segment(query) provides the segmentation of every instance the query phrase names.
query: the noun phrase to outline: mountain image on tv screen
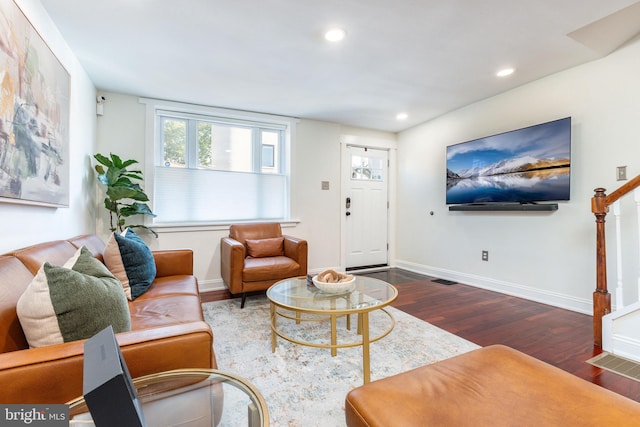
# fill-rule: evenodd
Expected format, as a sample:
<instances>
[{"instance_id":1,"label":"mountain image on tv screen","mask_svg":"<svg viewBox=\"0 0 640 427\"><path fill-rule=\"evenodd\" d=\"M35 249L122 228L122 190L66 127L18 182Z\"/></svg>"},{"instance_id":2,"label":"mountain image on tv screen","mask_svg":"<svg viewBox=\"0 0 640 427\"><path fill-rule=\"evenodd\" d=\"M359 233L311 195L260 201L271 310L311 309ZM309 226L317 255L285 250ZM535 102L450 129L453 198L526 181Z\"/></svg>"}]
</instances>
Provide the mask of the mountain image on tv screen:
<instances>
[{"instance_id":1,"label":"mountain image on tv screen","mask_svg":"<svg viewBox=\"0 0 640 427\"><path fill-rule=\"evenodd\" d=\"M552 201L569 200L570 188L571 117L561 119L454 145L448 146L446 153L446 204L487 203L531 203L541 201Z\"/></svg>"}]
</instances>

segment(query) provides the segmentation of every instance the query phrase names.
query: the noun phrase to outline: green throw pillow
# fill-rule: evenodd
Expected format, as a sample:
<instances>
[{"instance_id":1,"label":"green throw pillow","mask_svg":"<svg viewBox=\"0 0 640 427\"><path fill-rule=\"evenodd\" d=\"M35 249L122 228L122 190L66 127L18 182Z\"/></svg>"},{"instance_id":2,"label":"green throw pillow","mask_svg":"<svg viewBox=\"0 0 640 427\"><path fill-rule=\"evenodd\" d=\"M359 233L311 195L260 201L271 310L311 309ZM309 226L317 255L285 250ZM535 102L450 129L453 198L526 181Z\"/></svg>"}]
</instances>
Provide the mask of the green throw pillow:
<instances>
[{"instance_id":1,"label":"green throw pillow","mask_svg":"<svg viewBox=\"0 0 640 427\"><path fill-rule=\"evenodd\" d=\"M30 347L40 347L89 338L111 324L116 333L130 330L130 314L127 300L121 284L109 271L106 266L96 259L86 247L81 247L64 266L55 266L45 261L17 303L17 314Z\"/></svg>"}]
</instances>

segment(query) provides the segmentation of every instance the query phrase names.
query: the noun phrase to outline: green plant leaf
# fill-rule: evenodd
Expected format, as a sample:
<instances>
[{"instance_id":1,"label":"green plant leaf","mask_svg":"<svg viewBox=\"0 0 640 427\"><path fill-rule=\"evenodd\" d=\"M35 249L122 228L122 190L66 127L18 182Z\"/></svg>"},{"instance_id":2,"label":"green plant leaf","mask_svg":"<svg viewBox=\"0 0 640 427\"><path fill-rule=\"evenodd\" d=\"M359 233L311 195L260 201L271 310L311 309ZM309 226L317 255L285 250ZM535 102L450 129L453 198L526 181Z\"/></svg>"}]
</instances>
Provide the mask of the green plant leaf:
<instances>
[{"instance_id":1,"label":"green plant leaf","mask_svg":"<svg viewBox=\"0 0 640 427\"><path fill-rule=\"evenodd\" d=\"M137 189L126 186L111 186L107 188L106 195L114 201L118 201L124 199L133 199L137 196L139 192Z\"/></svg>"},{"instance_id":2,"label":"green plant leaf","mask_svg":"<svg viewBox=\"0 0 640 427\"><path fill-rule=\"evenodd\" d=\"M117 180L112 183L112 186L120 186L131 187L138 184L134 184L128 177L124 176L120 176Z\"/></svg>"},{"instance_id":3,"label":"green plant leaf","mask_svg":"<svg viewBox=\"0 0 640 427\"><path fill-rule=\"evenodd\" d=\"M99 154L95 154L94 157L98 162L105 166L110 167L113 165L113 164L110 159L103 155L98 153Z\"/></svg>"},{"instance_id":4,"label":"green plant leaf","mask_svg":"<svg viewBox=\"0 0 640 427\"><path fill-rule=\"evenodd\" d=\"M105 208L111 212L117 212L117 203L114 202L109 198L108 197L104 199L104 204Z\"/></svg>"},{"instance_id":5,"label":"green plant leaf","mask_svg":"<svg viewBox=\"0 0 640 427\"><path fill-rule=\"evenodd\" d=\"M115 184L120 178L122 174L121 170L119 168L111 167L107 170L107 171L105 175L107 179L108 183L107 185L109 186Z\"/></svg>"},{"instance_id":6,"label":"green plant leaf","mask_svg":"<svg viewBox=\"0 0 640 427\"><path fill-rule=\"evenodd\" d=\"M110 153L111 160L113 164L113 168L114 167L118 169L122 169L124 168L123 163L120 157L112 153Z\"/></svg>"},{"instance_id":7,"label":"green plant leaf","mask_svg":"<svg viewBox=\"0 0 640 427\"><path fill-rule=\"evenodd\" d=\"M154 217L156 216L146 204L140 203L135 202L135 203L128 205L124 205L120 207L120 214L125 217L136 215L146 215Z\"/></svg>"},{"instance_id":8,"label":"green plant leaf","mask_svg":"<svg viewBox=\"0 0 640 427\"><path fill-rule=\"evenodd\" d=\"M132 184L128 185L120 185L108 187L107 191L107 195L111 198L119 201L123 199L130 199L144 202L149 201L149 199L145 192L136 184Z\"/></svg>"},{"instance_id":9,"label":"green plant leaf","mask_svg":"<svg viewBox=\"0 0 640 427\"><path fill-rule=\"evenodd\" d=\"M133 164L139 163L137 162L139 161L132 159L128 160L123 163L123 168L125 168Z\"/></svg>"},{"instance_id":10,"label":"green plant leaf","mask_svg":"<svg viewBox=\"0 0 640 427\"><path fill-rule=\"evenodd\" d=\"M130 197L132 199L141 202L145 202L149 201L149 199L145 192L139 191L134 195Z\"/></svg>"},{"instance_id":11,"label":"green plant leaf","mask_svg":"<svg viewBox=\"0 0 640 427\"><path fill-rule=\"evenodd\" d=\"M124 176L138 180L143 180L142 173L141 171L129 171L126 173L122 175Z\"/></svg>"}]
</instances>

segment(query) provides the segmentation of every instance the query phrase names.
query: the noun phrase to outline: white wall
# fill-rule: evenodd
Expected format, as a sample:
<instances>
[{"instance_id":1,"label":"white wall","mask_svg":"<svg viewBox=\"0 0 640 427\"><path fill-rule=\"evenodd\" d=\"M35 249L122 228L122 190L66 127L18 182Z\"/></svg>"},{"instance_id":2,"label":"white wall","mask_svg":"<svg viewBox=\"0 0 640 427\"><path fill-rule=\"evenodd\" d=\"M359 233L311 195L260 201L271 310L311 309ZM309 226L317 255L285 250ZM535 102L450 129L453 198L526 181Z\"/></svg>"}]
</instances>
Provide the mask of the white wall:
<instances>
[{"instance_id":1,"label":"white wall","mask_svg":"<svg viewBox=\"0 0 640 427\"><path fill-rule=\"evenodd\" d=\"M297 122L295 143L292 147L291 196L292 218L297 221L283 229L284 233L307 239L309 244L309 268L311 272L340 265L341 208L340 203L340 137L345 133L366 138L395 139L393 134L356 128L346 127L332 123L307 120L301 120ZM139 103L136 96L107 92L99 92L105 96L104 115L98 118L97 132L98 152L105 154L112 152L126 159L132 158L142 162L145 158L145 105ZM210 227L155 229L159 234L159 239L145 239L153 249L165 249L185 247L194 249L194 273L198 278L202 290L223 288L220 271L219 239L228 235L228 226ZM96 232L106 238L108 234L106 211L100 213ZM330 181L330 190L321 190L321 181Z\"/></svg>"},{"instance_id":2,"label":"white wall","mask_svg":"<svg viewBox=\"0 0 640 427\"><path fill-rule=\"evenodd\" d=\"M69 73L71 81L69 158L70 162L70 202L68 208L56 208L0 203L0 253L43 241L67 238L75 235L92 232L95 227L93 218L94 208L89 157L94 150L95 140L95 88L42 6L37 0L16 0L17 4Z\"/></svg>"},{"instance_id":3,"label":"white wall","mask_svg":"<svg viewBox=\"0 0 640 427\"><path fill-rule=\"evenodd\" d=\"M640 41L636 40L620 50L602 59L545 78L492 98L471 105L399 134L398 151L398 179L397 264L407 268L576 310L591 313L591 294L595 288L595 225L590 203L594 187L605 187L610 191L622 184L616 181L615 166L627 165L629 178L640 174ZM553 213L449 212L445 204L445 146L567 116L572 116L572 148L571 201L559 203L559 210ZM481 250L489 250L489 262L481 261Z\"/></svg>"},{"instance_id":4,"label":"white wall","mask_svg":"<svg viewBox=\"0 0 640 427\"><path fill-rule=\"evenodd\" d=\"M551 76L451 113L399 134L397 203L396 240L397 265L419 271L590 313L591 297L595 284L594 218L589 209L594 187L616 188L615 166L627 165L629 177L640 173L640 127L638 123L640 88L640 41L636 41L603 59ZM92 154L112 151L127 157L144 159L144 108L134 96L106 93L105 114L95 121L95 88L38 0L15 0L71 75L70 138L70 207L52 208L0 203L0 253L34 243L96 231L106 236L105 224L94 219L106 215L97 198ZM451 213L445 207L444 151L448 145L569 115L573 116L572 199L554 213ZM284 231L310 241L310 270L316 270L340 264L340 135L360 135L368 138L395 139L391 134L345 127L330 123L300 120L292 164L292 212L300 222ZM196 255L196 272L204 288L220 286L218 239L228 232L224 230L175 230L150 243L155 248L192 247ZM480 250L490 251L490 262L480 262ZM636 268L626 267L626 277L635 280ZM331 190L321 191L320 181L330 181ZM636 227L623 226L630 233L636 233ZM638 297L629 290L629 301Z\"/></svg>"}]
</instances>

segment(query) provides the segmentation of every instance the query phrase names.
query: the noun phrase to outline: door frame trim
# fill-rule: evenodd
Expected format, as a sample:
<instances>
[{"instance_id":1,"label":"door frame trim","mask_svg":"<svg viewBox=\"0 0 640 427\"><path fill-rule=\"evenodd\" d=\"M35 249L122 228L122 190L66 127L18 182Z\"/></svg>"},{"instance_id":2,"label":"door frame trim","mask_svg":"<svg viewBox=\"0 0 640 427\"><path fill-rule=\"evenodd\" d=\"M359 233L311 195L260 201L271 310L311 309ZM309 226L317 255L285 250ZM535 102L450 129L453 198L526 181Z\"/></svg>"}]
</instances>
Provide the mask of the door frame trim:
<instances>
[{"instance_id":1,"label":"door frame trim","mask_svg":"<svg viewBox=\"0 0 640 427\"><path fill-rule=\"evenodd\" d=\"M396 249L395 239L396 235L396 205L397 193L396 189L397 163L397 141L393 139L384 139L350 135L341 135L340 160L340 213L341 217L340 224L340 268L343 272L346 268L346 216L345 216L342 202L346 197L346 186L344 168L343 160L345 147L350 146L362 148L368 148L388 151L388 158L389 164L388 168L387 197L389 205L387 221L387 228L388 244L387 257L388 267L394 266L396 261L395 251Z\"/></svg>"}]
</instances>

